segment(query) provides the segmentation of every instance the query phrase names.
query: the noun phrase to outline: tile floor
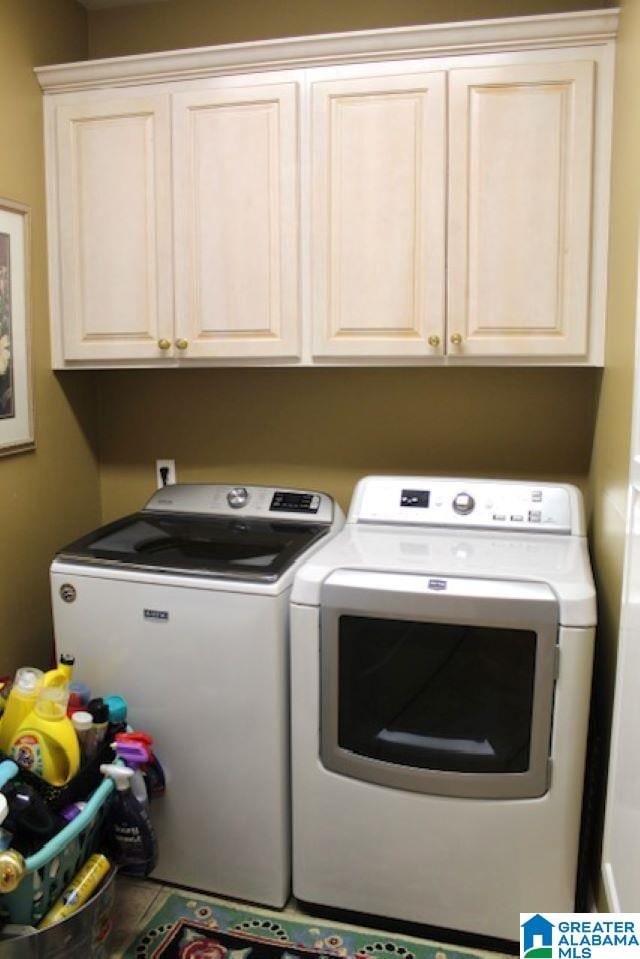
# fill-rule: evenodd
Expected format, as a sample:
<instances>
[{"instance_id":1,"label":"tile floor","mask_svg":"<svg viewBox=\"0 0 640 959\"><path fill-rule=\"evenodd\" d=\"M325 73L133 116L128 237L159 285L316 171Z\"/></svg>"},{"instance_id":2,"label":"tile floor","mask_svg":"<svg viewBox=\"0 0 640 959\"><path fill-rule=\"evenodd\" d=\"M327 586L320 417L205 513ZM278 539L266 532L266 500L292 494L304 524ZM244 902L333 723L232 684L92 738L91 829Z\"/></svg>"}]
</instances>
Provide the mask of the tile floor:
<instances>
[{"instance_id":1,"label":"tile floor","mask_svg":"<svg viewBox=\"0 0 640 959\"><path fill-rule=\"evenodd\" d=\"M121 877L116 880L116 896L113 915L114 925L111 935L111 948L110 959L121 959L124 950L138 929L142 928L153 913L159 909L167 895L172 891L172 887L148 880L138 880ZM514 959L514 957L469 947L456 946L458 952L470 951L483 959ZM301 912L293 899L283 910L283 915L293 918L302 918L309 914ZM207 899L206 895L198 892L198 899ZM261 911L260 907L250 906L257 912ZM330 922L325 918L320 921L326 925Z\"/></svg>"},{"instance_id":2,"label":"tile floor","mask_svg":"<svg viewBox=\"0 0 640 959\"><path fill-rule=\"evenodd\" d=\"M135 932L145 924L147 917L159 908L168 891L167 887L155 882L123 878L116 878L116 894L113 913L114 925L111 935L111 959L119 959L124 949L129 943Z\"/></svg>"}]
</instances>

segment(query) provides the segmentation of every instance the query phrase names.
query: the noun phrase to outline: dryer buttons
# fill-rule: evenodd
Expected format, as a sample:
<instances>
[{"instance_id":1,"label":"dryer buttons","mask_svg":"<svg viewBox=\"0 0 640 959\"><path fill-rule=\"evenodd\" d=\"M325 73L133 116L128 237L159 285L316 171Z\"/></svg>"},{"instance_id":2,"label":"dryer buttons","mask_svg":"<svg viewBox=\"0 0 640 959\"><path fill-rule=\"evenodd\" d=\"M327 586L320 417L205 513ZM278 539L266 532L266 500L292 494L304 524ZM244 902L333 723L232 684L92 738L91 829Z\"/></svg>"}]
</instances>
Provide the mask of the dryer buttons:
<instances>
[{"instance_id":1,"label":"dryer buttons","mask_svg":"<svg viewBox=\"0 0 640 959\"><path fill-rule=\"evenodd\" d=\"M470 494L463 492L456 494L452 504L453 510L458 514L463 515L467 515L471 513L475 506L475 500Z\"/></svg>"}]
</instances>

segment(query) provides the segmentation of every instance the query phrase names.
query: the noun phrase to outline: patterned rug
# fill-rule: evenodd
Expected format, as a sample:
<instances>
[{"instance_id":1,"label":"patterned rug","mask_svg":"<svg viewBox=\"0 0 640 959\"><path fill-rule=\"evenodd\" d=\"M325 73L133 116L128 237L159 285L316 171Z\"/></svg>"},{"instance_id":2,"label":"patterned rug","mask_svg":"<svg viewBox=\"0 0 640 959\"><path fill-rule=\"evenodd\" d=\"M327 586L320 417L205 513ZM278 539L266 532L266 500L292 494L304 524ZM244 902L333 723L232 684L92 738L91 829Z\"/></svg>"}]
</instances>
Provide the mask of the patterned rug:
<instances>
[{"instance_id":1,"label":"patterned rug","mask_svg":"<svg viewBox=\"0 0 640 959\"><path fill-rule=\"evenodd\" d=\"M322 959L477 959L486 954L451 948L433 942L372 931L339 923L326 926L311 918L237 906L210 897L198 899L189 894L171 893L123 953L123 959L308 959L313 956Z\"/></svg>"}]
</instances>

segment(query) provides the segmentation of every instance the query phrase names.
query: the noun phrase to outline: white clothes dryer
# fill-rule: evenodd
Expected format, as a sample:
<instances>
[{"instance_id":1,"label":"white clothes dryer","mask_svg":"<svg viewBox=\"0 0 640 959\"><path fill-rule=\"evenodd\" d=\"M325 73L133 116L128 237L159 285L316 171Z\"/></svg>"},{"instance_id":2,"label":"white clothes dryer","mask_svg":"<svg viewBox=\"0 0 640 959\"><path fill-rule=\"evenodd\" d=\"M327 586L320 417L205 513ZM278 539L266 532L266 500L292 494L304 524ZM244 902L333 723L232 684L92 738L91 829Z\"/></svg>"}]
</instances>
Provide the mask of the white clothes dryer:
<instances>
[{"instance_id":1,"label":"white clothes dryer","mask_svg":"<svg viewBox=\"0 0 640 959\"><path fill-rule=\"evenodd\" d=\"M91 685L94 695L122 694L128 702L131 725L151 732L167 775L167 795L151 806L159 841L159 862L154 878L282 908L290 894L290 784L288 609L294 573L306 557L340 529L345 519L339 507L325 493L251 486L233 487L218 485L172 485L157 492L143 510L100 529L61 550L50 568L56 647L76 655L78 678Z\"/></svg>"},{"instance_id":2,"label":"white clothes dryer","mask_svg":"<svg viewBox=\"0 0 640 959\"><path fill-rule=\"evenodd\" d=\"M358 483L344 530L305 563L296 576L291 607L292 702L293 894L303 901L511 940L519 939L519 912L567 912L574 907L596 609L580 492L571 485L409 477L369 477Z\"/></svg>"}]
</instances>

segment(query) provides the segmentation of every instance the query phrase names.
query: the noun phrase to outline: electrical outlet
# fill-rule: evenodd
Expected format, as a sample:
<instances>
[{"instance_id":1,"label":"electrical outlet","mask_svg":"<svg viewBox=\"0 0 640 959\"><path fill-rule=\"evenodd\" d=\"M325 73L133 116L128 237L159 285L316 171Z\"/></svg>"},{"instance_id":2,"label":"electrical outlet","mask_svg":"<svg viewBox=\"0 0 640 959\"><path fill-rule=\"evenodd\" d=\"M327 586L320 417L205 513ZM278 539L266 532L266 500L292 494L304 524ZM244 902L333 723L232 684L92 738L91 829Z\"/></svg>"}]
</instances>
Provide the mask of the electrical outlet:
<instances>
[{"instance_id":1,"label":"electrical outlet","mask_svg":"<svg viewBox=\"0 0 640 959\"><path fill-rule=\"evenodd\" d=\"M157 488L160 489L167 485L176 485L176 471L175 460L171 459L160 459L156 461L156 480Z\"/></svg>"}]
</instances>

